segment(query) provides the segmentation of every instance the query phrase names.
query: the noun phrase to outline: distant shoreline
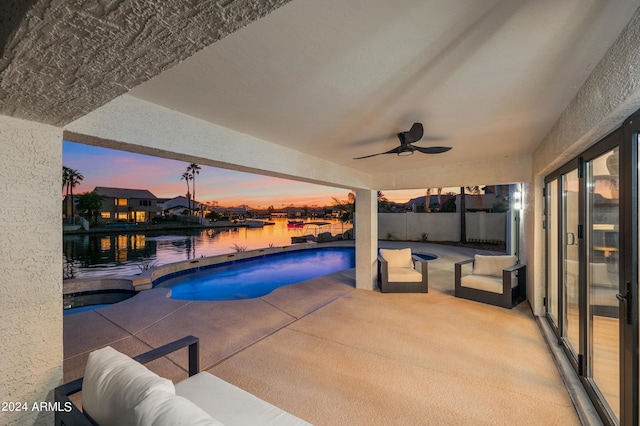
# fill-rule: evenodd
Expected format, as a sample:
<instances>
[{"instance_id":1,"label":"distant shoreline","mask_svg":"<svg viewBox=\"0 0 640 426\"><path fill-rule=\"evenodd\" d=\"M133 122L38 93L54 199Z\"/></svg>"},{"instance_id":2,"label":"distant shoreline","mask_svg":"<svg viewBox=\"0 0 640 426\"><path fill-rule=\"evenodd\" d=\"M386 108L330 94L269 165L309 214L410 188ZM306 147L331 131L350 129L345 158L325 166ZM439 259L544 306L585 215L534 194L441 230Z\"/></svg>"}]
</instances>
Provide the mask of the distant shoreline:
<instances>
[{"instance_id":1,"label":"distant shoreline","mask_svg":"<svg viewBox=\"0 0 640 426\"><path fill-rule=\"evenodd\" d=\"M103 226L93 227L89 230L80 229L72 231L63 231L63 235L76 235L95 234L132 233L150 231L179 230L198 229L238 228L248 226L243 224L237 223L230 221L215 221L211 225L191 224L163 223L157 224L142 223L120 228L110 228Z\"/></svg>"}]
</instances>

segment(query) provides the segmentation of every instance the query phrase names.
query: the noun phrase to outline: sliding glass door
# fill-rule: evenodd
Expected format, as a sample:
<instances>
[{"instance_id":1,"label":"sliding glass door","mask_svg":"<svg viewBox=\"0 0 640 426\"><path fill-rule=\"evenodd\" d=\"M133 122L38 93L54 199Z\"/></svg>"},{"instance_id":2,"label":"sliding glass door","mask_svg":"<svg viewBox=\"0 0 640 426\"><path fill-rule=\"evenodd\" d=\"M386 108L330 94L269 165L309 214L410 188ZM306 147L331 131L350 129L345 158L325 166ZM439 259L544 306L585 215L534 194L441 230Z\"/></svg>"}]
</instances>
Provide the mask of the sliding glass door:
<instances>
[{"instance_id":1,"label":"sliding glass door","mask_svg":"<svg viewBox=\"0 0 640 426\"><path fill-rule=\"evenodd\" d=\"M545 185L545 220L547 232L547 258L555 260L547 263L547 284L546 295L547 317L557 335L559 335L559 325L561 321L559 314L559 302L560 298L558 281L559 273L559 247L558 236L560 233L558 214L559 210L559 178L554 178Z\"/></svg>"},{"instance_id":2,"label":"sliding glass door","mask_svg":"<svg viewBox=\"0 0 640 426\"><path fill-rule=\"evenodd\" d=\"M640 121L635 133L623 128L617 130L545 179L546 269L546 316L602 419L607 424L638 424L638 378L640 367L638 356L638 281L640 258L638 251L638 202L639 196L637 135L640 130Z\"/></svg>"},{"instance_id":3,"label":"sliding glass door","mask_svg":"<svg viewBox=\"0 0 640 426\"><path fill-rule=\"evenodd\" d=\"M615 147L590 160L585 163L586 209L586 220L588 232L586 236L587 262L586 276L588 303L588 316L587 333L588 351L586 376L590 383L592 389L613 419L620 420L620 312L619 301L616 296L619 292L620 280L619 247L620 214L619 185L619 149Z\"/></svg>"},{"instance_id":4,"label":"sliding glass door","mask_svg":"<svg viewBox=\"0 0 640 426\"><path fill-rule=\"evenodd\" d=\"M563 320L563 326L561 330L561 335L568 350L577 363L580 352L580 318L581 308L580 303L579 246L580 236L579 223L580 219L579 194L580 181L577 168L562 175L562 197L561 201L563 238L562 243L562 286L563 302L562 306Z\"/></svg>"}]
</instances>

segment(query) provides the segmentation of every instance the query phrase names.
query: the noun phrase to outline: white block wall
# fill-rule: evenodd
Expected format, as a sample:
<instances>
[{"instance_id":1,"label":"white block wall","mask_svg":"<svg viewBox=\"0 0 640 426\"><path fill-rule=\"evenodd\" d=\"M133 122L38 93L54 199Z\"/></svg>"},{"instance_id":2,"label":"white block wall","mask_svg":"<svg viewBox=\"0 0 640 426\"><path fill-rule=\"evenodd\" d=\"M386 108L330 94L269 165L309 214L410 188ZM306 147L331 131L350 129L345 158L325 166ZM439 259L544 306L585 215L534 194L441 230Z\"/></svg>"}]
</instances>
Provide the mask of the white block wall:
<instances>
[{"instance_id":1,"label":"white block wall","mask_svg":"<svg viewBox=\"0 0 640 426\"><path fill-rule=\"evenodd\" d=\"M52 400L52 389L59 385L62 379L63 349L61 289L62 285L61 179L62 169L62 131L51 126L0 116L0 229L2 241L0 245L0 334L0 401L28 403L28 411L0 411L0 425L53 424L53 413L33 411L33 403Z\"/></svg>"},{"instance_id":2,"label":"white block wall","mask_svg":"<svg viewBox=\"0 0 640 426\"><path fill-rule=\"evenodd\" d=\"M423 241L423 234L427 234L427 241L460 241L460 213L379 213L378 218L378 233L380 239L391 239L411 241ZM506 241L506 213L471 212L466 214L467 240Z\"/></svg>"}]
</instances>

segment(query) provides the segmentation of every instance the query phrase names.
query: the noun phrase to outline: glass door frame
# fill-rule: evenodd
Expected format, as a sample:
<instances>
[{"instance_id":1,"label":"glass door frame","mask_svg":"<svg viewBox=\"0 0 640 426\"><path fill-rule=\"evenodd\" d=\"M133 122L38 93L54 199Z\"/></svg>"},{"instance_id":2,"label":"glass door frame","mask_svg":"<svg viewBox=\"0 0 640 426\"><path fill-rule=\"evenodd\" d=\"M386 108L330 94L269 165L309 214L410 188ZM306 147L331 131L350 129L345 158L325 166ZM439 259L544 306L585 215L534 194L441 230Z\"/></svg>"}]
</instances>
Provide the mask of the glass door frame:
<instances>
[{"instance_id":1,"label":"glass door frame","mask_svg":"<svg viewBox=\"0 0 640 426\"><path fill-rule=\"evenodd\" d=\"M576 372L581 376L584 369L584 358L586 338L585 332L586 316L579 316L579 343L574 353L565 341L564 334L565 318L564 305L566 298L563 279L564 275L564 252L563 247L566 232L563 213L565 204L563 198L563 188L564 178L567 174L576 170L578 171L579 185L582 190L583 184L583 172L582 157L577 157L545 177L545 202L547 202L546 188L551 181L557 180L556 206L558 210L554 215L557 222L557 240L559 244L556 261L557 265L557 294L555 300L558 305L558 313L557 324L554 323L550 314L550 307L545 302L545 315L549 324L554 331L559 345L561 345L569 361ZM579 311L583 312L586 296L583 282L585 278L583 273L578 273L578 297ZM584 221L584 191L579 190L578 226L582 228ZM580 233L577 237L578 243L578 261L581 268L584 263L584 242ZM547 257L544 268L549 271L548 246L548 238L545 242ZM551 277L547 276L545 286L547 293L549 290ZM551 230L547 228L547 238ZM548 203L544 208L549 208Z\"/></svg>"},{"instance_id":2,"label":"glass door frame","mask_svg":"<svg viewBox=\"0 0 640 426\"><path fill-rule=\"evenodd\" d=\"M623 213L624 209L623 200L627 191L628 184L622 176L622 164L625 158L622 153L622 149L625 144L623 128L621 127L608 135L582 154L583 165L618 147L620 160L619 183L619 219L620 223L619 230L619 244L623 245L623 240L628 240L632 238L624 238L623 235L631 235L623 222ZM602 419L608 424L618 424L618 419L615 419L598 392L596 384L589 375L587 358L583 356L583 363L580 378L586 391ZM590 260L587 252L588 248L585 243L580 258L585 260L583 264L581 260L580 274L584 276L583 283L585 296L584 305L584 329L580 331L584 339L584 344L581 350L583 354L589 353L590 349L589 317L594 314L590 311L588 295L590 289L587 286L587 270ZM625 409L622 399L626 392L622 385L625 369L622 358L623 334L624 327L623 323L624 309L619 304L619 318L620 344L619 351L621 355L619 359L619 379L620 383L619 394L621 400L619 425L636 424L625 422ZM618 292L622 291L624 274L619 273ZM619 261L619 267L622 271L625 255L620 250ZM581 207L586 217L586 201L584 195L580 197L583 203ZM581 188L582 193L587 194L586 179Z\"/></svg>"},{"instance_id":3,"label":"glass door frame","mask_svg":"<svg viewBox=\"0 0 640 426\"><path fill-rule=\"evenodd\" d=\"M618 424L600 398L592 380L588 376L587 365L589 361L585 355L589 353L589 319L587 279L588 258L585 240L586 194L585 170L584 163L592 160L616 147L619 147L619 214L620 226L619 233L620 255L619 294L624 297L628 286L629 290L628 300L619 304L620 336L620 414L619 425L638 425L640 404L638 386L640 370L638 348L640 339L638 323L638 300L640 296L638 288L639 246L638 222L640 190L639 178L640 122L640 110L620 127L585 151L544 178L545 215L554 218L557 223L557 257L549 259L549 234L552 230L545 225L545 289L548 295L552 280L557 280L557 294L554 301L558 306L558 318L552 319L551 310L545 297L545 316L574 369L603 421L607 424ZM580 316L579 346L576 358L563 339L565 321L563 308L566 298L563 281L564 273L563 250L564 239L563 202L563 177L578 167L579 185L579 257L578 299ZM549 277L549 261L557 262L557 277ZM557 194L547 194L549 183L557 179ZM549 212L549 204L555 204L557 211ZM550 203L549 196L557 197L554 203Z\"/></svg>"},{"instance_id":4,"label":"glass door frame","mask_svg":"<svg viewBox=\"0 0 640 426\"><path fill-rule=\"evenodd\" d=\"M620 251L625 254L620 257L621 282L620 291L622 295L629 289L629 299L620 305L620 318L623 323L620 333L620 369L624 372L621 376L620 390L621 394L621 415L620 424L638 425L640 416L639 409L639 374L640 370L639 347L639 292L638 288L640 255L638 241L640 237L638 224L640 211L639 199L640 183L639 161L640 110L626 120L623 126L623 142L620 146L620 175L621 231L630 238L620 238Z\"/></svg>"},{"instance_id":5,"label":"glass door frame","mask_svg":"<svg viewBox=\"0 0 640 426\"><path fill-rule=\"evenodd\" d=\"M555 293L553 298L548 297L551 293L551 281L549 264L548 260L551 254L549 244L550 236L553 231L552 224L554 224L556 233L554 240L557 244L561 231L561 223L559 215L561 179L561 176L555 174L545 179L544 185L544 216L545 242L545 299L544 297L545 316L547 321L555 335L558 343L561 344L561 335L560 326L563 320L563 314L559 306L555 308L557 312L555 319L550 305L552 301L559 305L561 300L562 285L559 281L561 274L560 268L562 268L561 253L557 246L554 251L556 254L555 258L556 264L556 276L552 278L556 280ZM552 182L555 182L556 193L551 193L550 188ZM551 213L552 206L555 207L555 211Z\"/></svg>"}]
</instances>

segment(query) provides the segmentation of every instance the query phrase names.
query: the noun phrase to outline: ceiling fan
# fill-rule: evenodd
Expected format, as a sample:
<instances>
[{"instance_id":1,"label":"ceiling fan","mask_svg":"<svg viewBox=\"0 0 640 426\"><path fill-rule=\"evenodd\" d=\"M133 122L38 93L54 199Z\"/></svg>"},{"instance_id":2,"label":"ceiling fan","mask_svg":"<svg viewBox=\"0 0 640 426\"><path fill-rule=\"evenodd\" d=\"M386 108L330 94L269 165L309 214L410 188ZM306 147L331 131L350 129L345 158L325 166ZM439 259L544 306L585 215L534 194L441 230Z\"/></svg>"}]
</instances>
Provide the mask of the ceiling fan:
<instances>
[{"instance_id":1,"label":"ceiling fan","mask_svg":"<svg viewBox=\"0 0 640 426\"><path fill-rule=\"evenodd\" d=\"M424 131L421 123L414 123L409 131L400 132L397 135L401 143L399 146L388 151L380 153L354 158L355 159L362 159L384 154L396 154L399 156L406 156L411 155L416 151L427 154L437 154L449 151L452 147L443 147L439 146L433 147L421 147L412 145L412 143L419 141L423 137Z\"/></svg>"}]
</instances>

